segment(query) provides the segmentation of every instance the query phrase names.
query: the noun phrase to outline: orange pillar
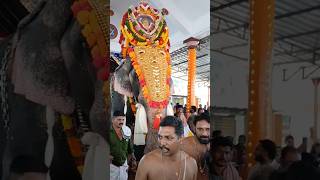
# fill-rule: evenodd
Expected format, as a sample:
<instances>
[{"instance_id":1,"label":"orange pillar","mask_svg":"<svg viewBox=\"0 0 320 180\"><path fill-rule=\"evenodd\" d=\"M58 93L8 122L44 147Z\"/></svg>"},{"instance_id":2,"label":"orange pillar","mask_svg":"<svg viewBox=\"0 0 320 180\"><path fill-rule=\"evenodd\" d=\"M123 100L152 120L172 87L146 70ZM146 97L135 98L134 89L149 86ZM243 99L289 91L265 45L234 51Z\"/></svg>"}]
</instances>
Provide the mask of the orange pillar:
<instances>
[{"instance_id":1,"label":"orange pillar","mask_svg":"<svg viewBox=\"0 0 320 180\"><path fill-rule=\"evenodd\" d=\"M187 107L187 112L189 111L192 105L196 105L195 93L195 89L196 71L196 46L198 45L199 41L198 39L192 37L187 39L182 43L186 43L189 49L188 50L188 88Z\"/></svg>"},{"instance_id":2,"label":"orange pillar","mask_svg":"<svg viewBox=\"0 0 320 180\"><path fill-rule=\"evenodd\" d=\"M255 148L261 138L270 138L271 127L270 124L272 120L271 94L272 58L273 36L275 5L275 0L250 0L250 70L249 75L250 79L249 83L248 122L247 126L248 128L248 156L249 160L248 164L248 168L252 167L254 163L254 154Z\"/></svg>"}]
</instances>

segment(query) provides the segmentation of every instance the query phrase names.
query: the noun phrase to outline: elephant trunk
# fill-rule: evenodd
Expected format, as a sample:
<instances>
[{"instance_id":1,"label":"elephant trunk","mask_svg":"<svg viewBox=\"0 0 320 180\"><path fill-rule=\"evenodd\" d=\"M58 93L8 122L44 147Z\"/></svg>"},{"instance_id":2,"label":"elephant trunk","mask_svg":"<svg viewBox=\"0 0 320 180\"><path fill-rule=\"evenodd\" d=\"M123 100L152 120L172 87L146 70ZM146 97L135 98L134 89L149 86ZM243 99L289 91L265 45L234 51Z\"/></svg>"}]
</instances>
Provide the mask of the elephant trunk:
<instances>
[{"instance_id":1,"label":"elephant trunk","mask_svg":"<svg viewBox=\"0 0 320 180\"><path fill-rule=\"evenodd\" d=\"M157 149L159 147L157 138L158 134L158 129L155 129L153 125L154 123L155 117L158 115L163 118L163 117L167 116L167 112L166 109L164 109L159 112L160 111L156 108L150 108L147 104L142 94L140 92L139 97L139 103L140 103L145 107L147 115L148 123L148 131L146 139L146 146L144 152L145 154L152 151L153 150Z\"/></svg>"}]
</instances>

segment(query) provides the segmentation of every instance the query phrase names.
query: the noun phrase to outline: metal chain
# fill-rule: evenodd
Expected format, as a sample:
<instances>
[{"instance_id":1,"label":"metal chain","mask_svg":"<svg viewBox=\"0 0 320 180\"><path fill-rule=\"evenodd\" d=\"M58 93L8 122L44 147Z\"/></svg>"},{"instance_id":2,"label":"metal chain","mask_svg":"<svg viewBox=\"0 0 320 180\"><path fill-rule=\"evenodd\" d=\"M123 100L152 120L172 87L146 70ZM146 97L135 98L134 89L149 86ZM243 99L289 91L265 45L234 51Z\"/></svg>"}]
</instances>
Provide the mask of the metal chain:
<instances>
[{"instance_id":1,"label":"metal chain","mask_svg":"<svg viewBox=\"0 0 320 180\"><path fill-rule=\"evenodd\" d=\"M79 137L84 135L85 133L90 131L91 130L89 120L88 118L84 117L84 113L83 113L81 108L79 104L77 102L76 107L76 119L78 120L78 124L79 126L77 136L79 136ZM86 153L89 149L89 145L83 145L82 143L82 148L83 152L85 152Z\"/></svg>"},{"instance_id":2,"label":"metal chain","mask_svg":"<svg viewBox=\"0 0 320 180\"><path fill-rule=\"evenodd\" d=\"M89 121L86 117L85 118L81 108L79 104L76 105L76 110L78 122L79 124L79 128L81 132L85 133L90 131L90 126L88 121Z\"/></svg>"},{"instance_id":3,"label":"metal chain","mask_svg":"<svg viewBox=\"0 0 320 180\"><path fill-rule=\"evenodd\" d=\"M8 102L8 78L7 76L8 64L10 57L11 47L9 44L2 59L2 62L0 72L0 90L1 106L1 110L2 118L4 126L4 129L6 133L6 138L9 139L10 135L9 136L10 126L9 105Z\"/></svg>"}]
</instances>

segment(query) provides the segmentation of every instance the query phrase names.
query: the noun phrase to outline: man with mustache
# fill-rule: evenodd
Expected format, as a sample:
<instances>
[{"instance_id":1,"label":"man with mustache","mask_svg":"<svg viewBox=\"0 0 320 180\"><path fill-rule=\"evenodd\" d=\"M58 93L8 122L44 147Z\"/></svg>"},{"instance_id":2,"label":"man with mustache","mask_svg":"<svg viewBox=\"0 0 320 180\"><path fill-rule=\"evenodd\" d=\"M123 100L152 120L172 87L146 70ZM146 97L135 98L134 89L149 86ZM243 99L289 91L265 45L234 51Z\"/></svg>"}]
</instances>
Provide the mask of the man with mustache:
<instances>
[{"instance_id":1,"label":"man with mustache","mask_svg":"<svg viewBox=\"0 0 320 180\"><path fill-rule=\"evenodd\" d=\"M197 164L194 158L191 157L180 149L181 142L181 138L183 134L183 126L181 121L177 117L171 116L167 116L162 120L160 124L160 128L158 134L158 140L160 148L153 151L145 155L141 160L139 164L135 179L138 180L197 180Z\"/></svg>"},{"instance_id":2,"label":"man with mustache","mask_svg":"<svg viewBox=\"0 0 320 180\"><path fill-rule=\"evenodd\" d=\"M197 161L198 170L198 174L197 176L198 180L204 180L208 179L208 173L205 167L205 155L209 148L210 123L210 118L208 115L204 114L200 114L200 115L195 116L193 123L194 123L195 131L195 136L188 137L183 139L182 142L182 150L188 154L192 157Z\"/></svg>"},{"instance_id":3,"label":"man with mustache","mask_svg":"<svg viewBox=\"0 0 320 180\"><path fill-rule=\"evenodd\" d=\"M125 122L125 115L124 113L119 111L115 111L113 115L112 123L112 127L110 128L110 132L109 136L110 140L110 152L112 161L110 165L110 180L127 180L128 178L128 161L133 163L133 167L135 163L135 159L133 153L133 146L130 140L130 131L129 134L125 132L126 128L124 128Z\"/></svg>"}]
</instances>

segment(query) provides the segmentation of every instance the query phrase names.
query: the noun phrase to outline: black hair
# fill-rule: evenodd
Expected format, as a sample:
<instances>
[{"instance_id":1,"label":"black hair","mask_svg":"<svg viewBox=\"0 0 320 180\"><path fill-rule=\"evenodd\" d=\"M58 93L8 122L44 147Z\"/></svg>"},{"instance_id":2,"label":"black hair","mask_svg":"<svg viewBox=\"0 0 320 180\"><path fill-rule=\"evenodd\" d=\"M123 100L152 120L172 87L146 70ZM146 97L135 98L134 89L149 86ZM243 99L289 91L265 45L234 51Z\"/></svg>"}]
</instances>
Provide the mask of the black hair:
<instances>
[{"instance_id":1,"label":"black hair","mask_svg":"<svg viewBox=\"0 0 320 180\"><path fill-rule=\"evenodd\" d=\"M246 136L242 134L243 135L239 135L238 139L241 138L247 139L246 138Z\"/></svg>"},{"instance_id":2,"label":"black hair","mask_svg":"<svg viewBox=\"0 0 320 180\"><path fill-rule=\"evenodd\" d=\"M44 163L44 162L32 156L26 155L22 155L17 157L15 157L10 166L10 172L18 174L23 174L29 172L46 173L48 172L48 168Z\"/></svg>"},{"instance_id":3,"label":"black hair","mask_svg":"<svg viewBox=\"0 0 320 180\"><path fill-rule=\"evenodd\" d=\"M117 111L119 110L115 111L114 110L113 117L121 116L125 116L125 114L121 111Z\"/></svg>"},{"instance_id":4,"label":"black hair","mask_svg":"<svg viewBox=\"0 0 320 180\"><path fill-rule=\"evenodd\" d=\"M291 135L287 135L285 138L285 142L286 141L290 139L294 140L293 139L295 138Z\"/></svg>"},{"instance_id":5,"label":"black hair","mask_svg":"<svg viewBox=\"0 0 320 180\"><path fill-rule=\"evenodd\" d=\"M197 112L197 110L196 106L191 106L190 110L190 114L191 113Z\"/></svg>"},{"instance_id":6,"label":"black hair","mask_svg":"<svg viewBox=\"0 0 320 180\"><path fill-rule=\"evenodd\" d=\"M319 147L320 147L320 143L315 143L314 145L313 143L311 150L311 154L314 154L315 156L316 152L316 148Z\"/></svg>"},{"instance_id":7,"label":"black hair","mask_svg":"<svg viewBox=\"0 0 320 180\"><path fill-rule=\"evenodd\" d=\"M319 172L316 167L313 166L302 161L297 161L299 162L294 162L289 168L287 171L285 180L305 180L303 179L312 180L318 180L320 179L320 175Z\"/></svg>"},{"instance_id":8,"label":"black hair","mask_svg":"<svg viewBox=\"0 0 320 180\"><path fill-rule=\"evenodd\" d=\"M277 153L277 149L275 143L272 141L268 139L263 139L265 140L261 140L259 141L263 149L268 153L268 157L273 160L274 159L275 159Z\"/></svg>"},{"instance_id":9,"label":"black hair","mask_svg":"<svg viewBox=\"0 0 320 180\"><path fill-rule=\"evenodd\" d=\"M234 139L235 138L231 136L227 136L225 137L229 139L229 142L230 140L233 144Z\"/></svg>"},{"instance_id":10,"label":"black hair","mask_svg":"<svg viewBox=\"0 0 320 180\"><path fill-rule=\"evenodd\" d=\"M208 115L204 114L202 114L195 116L195 117L193 122L196 127L197 122L204 120L208 122L210 125L210 117Z\"/></svg>"},{"instance_id":11,"label":"black hair","mask_svg":"<svg viewBox=\"0 0 320 180\"><path fill-rule=\"evenodd\" d=\"M210 140L210 152L213 152L220 146L224 147L229 146L231 148L233 147L233 143L226 137L219 136L219 137L214 138Z\"/></svg>"},{"instance_id":12,"label":"black hair","mask_svg":"<svg viewBox=\"0 0 320 180\"><path fill-rule=\"evenodd\" d=\"M212 132L211 137L213 138L220 137L222 133L222 131L220 130L216 130Z\"/></svg>"},{"instance_id":13,"label":"black hair","mask_svg":"<svg viewBox=\"0 0 320 180\"><path fill-rule=\"evenodd\" d=\"M175 128L175 132L178 137L181 137L183 135L184 131L183 125L181 120L174 116L166 116L160 123L160 127L164 127L168 126L173 127Z\"/></svg>"},{"instance_id":14,"label":"black hair","mask_svg":"<svg viewBox=\"0 0 320 180\"><path fill-rule=\"evenodd\" d=\"M301 161L306 164L316 167L318 167L318 165L319 165L315 156L310 153L302 152L301 155Z\"/></svg>"},{"instance_id":15,"label":"black hair","mask_svg":"<svg viewBox=\"0 0 320 180\"><path fill-rule=\"evenodd\" d=\"M308 138L307 137L303 137L302 140L303 143L308 141Z\"/></svg>"},{"instance_id":16,"label":"black hair","mask_svg":"<svg viewBox=\"0 0 320 180\"><path fill-rule=\"evenodd\" d=\"M200 111L205 109L201 108L198 108L198 114L200 114Z\"/></svg>"}]
</instances>

